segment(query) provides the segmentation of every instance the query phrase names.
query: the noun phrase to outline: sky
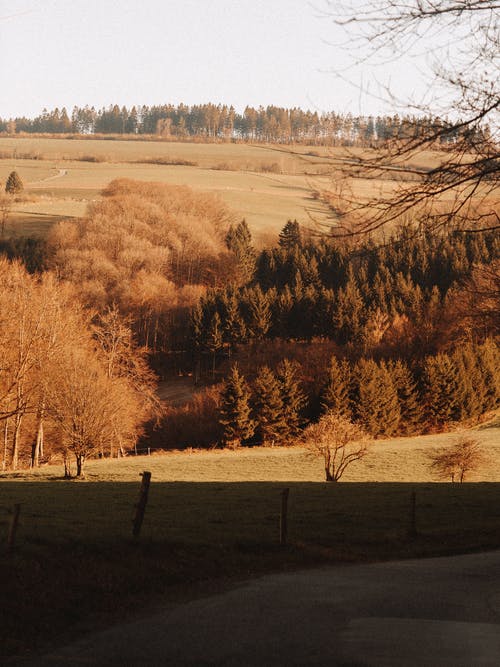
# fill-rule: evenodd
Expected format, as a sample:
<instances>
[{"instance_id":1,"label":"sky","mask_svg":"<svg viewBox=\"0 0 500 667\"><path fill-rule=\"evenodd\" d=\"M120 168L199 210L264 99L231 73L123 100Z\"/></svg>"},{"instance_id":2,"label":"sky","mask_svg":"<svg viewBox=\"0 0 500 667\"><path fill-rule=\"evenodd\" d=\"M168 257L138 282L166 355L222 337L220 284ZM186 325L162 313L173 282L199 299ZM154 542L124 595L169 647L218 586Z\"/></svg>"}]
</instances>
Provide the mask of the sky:
<instances>
[{"instance_id":1,"label":"sky","mask_svg":"<svg viewBox=\"0 0 500 667\"><path fill-rule=\"evenodd\" d=\"M357 114L389 112L389 107L378 99L382 86L389 84L404 96L425 90L418 82L422 63L396 61L382 70L363 67L345 70L349 63L344 34L331 18L324 15L325 0L147 0L0 0L0 117L35 116L47 109L89 105L98 108L111 105L198 104L209 102L234 105L238 112L249 106L274 104L279 106Z\"/></svg>"}]
</instances>

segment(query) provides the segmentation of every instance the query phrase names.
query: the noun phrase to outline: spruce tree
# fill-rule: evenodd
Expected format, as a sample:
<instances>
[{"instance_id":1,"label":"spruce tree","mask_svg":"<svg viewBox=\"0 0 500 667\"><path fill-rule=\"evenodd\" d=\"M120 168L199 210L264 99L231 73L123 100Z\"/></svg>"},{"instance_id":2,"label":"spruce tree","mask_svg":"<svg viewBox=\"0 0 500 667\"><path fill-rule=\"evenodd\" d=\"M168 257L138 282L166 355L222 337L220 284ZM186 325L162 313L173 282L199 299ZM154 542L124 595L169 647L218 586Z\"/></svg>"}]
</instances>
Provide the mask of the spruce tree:
<instances>
[{"instance_id":1,"label":"spruce tree","mask_svg":"<svg viewBox=\"0 0 500 667\"><path fill-rule=\"evenodd\" d=\"M252 338L255 338L259 340L264 338L268 332L271 325L271 311L269 302L268 293L264 293L258 286L247 290L245 302L248 316L246 322L247 328Z\"/></svg>"},{"instance_id":2,"label":"spruce tree","mask_svg":"<svg viewBox=\"0 0 500 667\"><path fill-rule=\"evenodd\" d=\"M329 365L327 380L321 395L321 406L323 412L330 412L350 419L352 415L350 400L351 378L351 371L349 363L345 358L340 362L334 354Z\"/></svg>"},{"instance_id":3,"label":"spruce tree","mask_svg":"<svg viewBox=\"0 0 500 667\"><path fill-rule=\"evenodd\" d=\"M476 348L476 356L485 384L486 392L485 397L484 410L495 410L500 404L500 351L499 347L493 339L488 338L484 343Z\"/></svg>"},{"instance_id":4,"label":"spruce tree","mask_svg":"<svg viewBox=\"0 0 500 667\"><path fill-rule=\"evenodd\" d=\"M207 330L206 342L207 348L212 354L212 377L215 377L216 356L218 351L223 347L223 332L219 313L216 310L212 317Z\"/></svg>"},{"instance_id":5,"label":"spruce tree","mask_svg":"<svg viewBox=\"0 0 500 667\"><path fill-rule=\"evenodd\" d=\"M267 365L260 368L254 384L254 398L253 405L256 424L256 435L263 444L273 444L281 440L285 434L286 428L284 413L284 408L280 384L271 370Z\"/></svg>"},{"instance_id":6,"label":"spruce tree","mask_svg":"<svg viewBox=\"0 0 500 667\"><path fill-rule=\"evenodd\" d=\"M236 344L244 341L246 337L246 328L245 323L240 311L239 304L239 295L237 291L229 287L222 295L221 304L223 315L223 330L224 340L229 343L229 352L231 352L232 347Z\"/></svg>"},{"instance_id":7,"label":"spruce tree","mask_svg":"<svg viewBox=\"0 0 500 667\"><path fill-rule=\"evenodd\" d=\"M423 408L415 379L407 364L403 360L390 361L386 366L397 392L399 403L401 417L400 422L400 431L406 435L411 435L420 432L422 426L423 416Z\"/></svg>"},{"instance_id":8,"label":"spruce tree","mask_svg":"<svg viewBox=\"0 0 500 667\"><path fill-rule=\"evenodd\" d=\"M239 283L244 285L250 282L255 274L256 262L256 253L252 243L251 233L244 218L236 227L230 226L225 239L227 248L234 253L237 261L239 272Z\"/></svg>"},{"instance_id":9,"label":"spruce tree","mask_svg":"<svg viewBox=\"0 0 500 667\"><path fill-rule=\"evenodd\" d=\"M300 226L297 220L288 220L279 235L278 242L279 246L285 250L289 251L302 244Z\"/></svg>"},{"instance_id":10,"label":"spruce tree","mask_svg":"<svg viewBox=\"0 0 500 667\"><path fill-rule=\"evenodd\" d=\"M6 182L5 189L6 194L17 194L23 191L24 187L23 183L20 177L16 171L12 171L9 175Z\"/></svg>"},{"instance_id":11,"label":"spruce tree","mask_svg":"<svg viewBox=\"0 0 500 667\"><path fill-rule=\"evenodd\" d=\"M250 402L251 394L248 386L244 378L240 373L236 365L233 365L224 385L221 395L221 403L219 411L219 422L223 428L223 441L225 445L232 447L240 446L242 442L252 437L255 431L255 423L251 417L251 409Z\"/></svg>"},{"instance_id":12,"label":"spruce tree","mask_svg":"<svg viewBox=\"0 0 500 667\"><path fill-rule=\"evenodd\" d=\"M283 407L284 424L283 437L295 438L299 434L304 423L302 412L307 403L307 399L300 386L298 378L299 364L285 358L277 367L277 378L279 383Z\"/></svg>"},{"instance_id":13,"label":"spruce tree","mask_svg":"<svg viewBox=\"0 0 500 667\"><path fill-rule=\"evenodd\" d=\"M476 419L485 411L487 392L487 388L485 378L479 365L473 344L467 344L458 348L454 353L452 357L454 363L458 371L458 383L459 385L457 395L459 415L459 419L463 420L471 418Z\"/></svg>"},{"instance_id":14,"label":"spruce tree","mask_svg":"<svg viewBox=\"0 0 500 667\"><path fill-rule=\"evenodd\" d=\"M400 410L397 392L391 377L386 367L380 366L372 359L361 359L356 366L354 374L357 386L357 393L356 415L357 419L372 436L384 435L389 436L396 434L399 424L400 418Z\"/></svg>"},{"instance_id":15,"label":"spruce tree","mask_svg":"<svg viewBox=\"0 0 500 667\"><path fill-rule=\"evenodd\" d=\"M459 419L460 414L458 396L460 387L458 370L452 359L448 355L441 353L434 356L430 356L425 359L423 369L423 383L427 415L430 424L434 426L442 426Z\"/></svg>"}]
</instances>

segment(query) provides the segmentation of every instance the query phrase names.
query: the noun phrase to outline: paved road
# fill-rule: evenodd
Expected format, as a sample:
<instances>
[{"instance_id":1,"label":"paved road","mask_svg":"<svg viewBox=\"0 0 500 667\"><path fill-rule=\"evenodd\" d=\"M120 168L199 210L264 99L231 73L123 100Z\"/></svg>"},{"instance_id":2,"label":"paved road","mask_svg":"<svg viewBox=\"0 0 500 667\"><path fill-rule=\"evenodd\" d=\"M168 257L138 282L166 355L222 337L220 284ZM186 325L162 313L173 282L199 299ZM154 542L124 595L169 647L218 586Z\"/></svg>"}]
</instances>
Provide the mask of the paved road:
<instances>
[{"instance_id":1,"label":"paved road","mask_svg":"<svg viewBox=\"0 0 500 667\"><path fill-rule=\"evenodd\" d=\"M350 566L346 565L265 577L250 581L228 592L178 605L149 618L105 631L35 661L31 665L90 665L127 667L152 665L185 666L263 666L322 665L352 667L428 667L476 667L500 665L500 551L459 557Z\"/></svg>"}]
</instances>

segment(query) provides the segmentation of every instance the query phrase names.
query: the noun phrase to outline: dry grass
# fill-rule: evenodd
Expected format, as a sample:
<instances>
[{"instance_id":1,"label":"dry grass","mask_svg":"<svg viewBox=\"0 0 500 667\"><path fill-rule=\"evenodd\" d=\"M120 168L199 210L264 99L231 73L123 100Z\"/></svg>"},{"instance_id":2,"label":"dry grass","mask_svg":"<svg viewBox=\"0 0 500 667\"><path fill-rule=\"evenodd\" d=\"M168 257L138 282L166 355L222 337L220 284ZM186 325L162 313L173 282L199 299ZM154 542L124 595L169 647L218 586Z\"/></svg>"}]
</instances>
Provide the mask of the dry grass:
<instances>
[{"instance_id":1,"label":"dry grass","mask_svg":"<svg viewBox=\"0 0 500 667\"><path fill-rule=\"evenodd\" d=\"M2 137L0 141L0 179L5 179L10 171L17 169L25 183L27 191L46 196L43 212L30 206L19 209L12 218L14 224L31 221L26 229L41 233L61 215L82 215L88 202L113 179L121 177L188 185L195 189L216 192L242 217L246 218L259 245L273 241L288 219L296 219L303 224L310 225L312 220L325 223L332 220L332 214L326 202L314 198L314 191L324 192L331 189L331 175L342 161L353 159L371 153L363 149L354 149L299 146L295 147L240 144L168 143L163 141L80 139L25 137L8 138ZM377 179L359 179L353 184L352 195L364 201L380 192L386 194L395 188L394 173L386 172ZM422 168L434 166L439 161L439 153L430 151L415 158L415 166ZM41 212L46 216L37 230L35 218ZM66 172L60 177L60 169Z\"/></svg>"}]
</instances>

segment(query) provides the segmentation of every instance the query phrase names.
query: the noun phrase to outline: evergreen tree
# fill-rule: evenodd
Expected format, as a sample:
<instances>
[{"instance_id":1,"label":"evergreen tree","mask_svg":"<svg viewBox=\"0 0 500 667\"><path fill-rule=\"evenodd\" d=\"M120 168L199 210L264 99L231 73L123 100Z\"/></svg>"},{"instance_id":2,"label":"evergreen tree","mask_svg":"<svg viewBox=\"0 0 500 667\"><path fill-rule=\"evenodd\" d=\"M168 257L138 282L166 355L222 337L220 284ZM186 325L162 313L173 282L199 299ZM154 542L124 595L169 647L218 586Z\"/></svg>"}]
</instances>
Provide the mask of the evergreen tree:
<instances>
[{"instance_id":1,"label":"evergreen tree","mask_svg":"<svg viewBox=\"0 0 500 667\"><path fill-rule=\"evenodd\" d=\"M223 441L227 446L234 447L240 446L242 442L252 437L255 431L255 423L251 417L251 411L250 402L251 394L247 384L244 378L240 373L236 365L233 365L224 385L221 395L221 403L219 411L219 422L223 428Z\"/></svg>"},{"instance_id":2,"label":"evergreen tree","mask_svg":"<svg viewBox=\"0 0 500 667\"><path fill-rule=\"evenodd\" d=\"M327 381L321 395L321 405L323 412L330 412L350 419L352 415L350 401L351 379L351 371L349 363L346 359L339 361L335 355L333 355L329 365Z\"/></svg>"},{"instance_id":3,"label":"evergreen tree","mask_svg":"<svg viewBox=\"0 0 500 667\"><path fill-rule=\"evenodd\" d=\"M400 422L400 431L406 435L410 435L420 432L423 418L423 407L419 395L417 385L412 373L405 362L399 359L394 361L390 361L386 366L397 392L401 417Z\"/></svg>"},{"instance_id":4,"label":"evergreen tree","mask_svg":"<svg viewBox=\"0 0 500 667\"><path fill-rule=\"evenodd\" d=\"M230 352L233 345L244 341L246 336L246 328L245 323L239 308L239 296L236 291L229 289L223 294L222 305L224 311L223 326L225 340L229 343Z\"/></svg>"},{"instance_id":5,"label":"evergreen tree","mask_svg":"<svg viewBox=\"0 0 500 667\"><path fill-rule=\"evenodd\" d=\"M474 345L468 344L457 349L453 355L453 361L458 371L458 385L457 399L459 403L458 407L460 420L464 420L470 418L478 418L485 410L487 391L486 382L478 362Z\"/></svg>"},{"instance_id":6,"label":"evergreen tree","mask_svg":"<svg viewBox=\"0 0 500 667\"><path fill-rule=\"evenodd\" d=\"M5 188L5 192L9 194L17 194L23 191L24 187L23 183L20 177L16 171L12 171L9 175L6 182Z\"/></svg>"},{"instance_id":7,"label":"evergreen tree","mask_svg":"<svg viewBox=\"0 0 500 667\"><path fill-rule=\"evenodd\" d=\"M225 239L227 248L233 252L236 257L239 271L239 283L244 285L250 282L255 274L256 262L256 253L252 243L251 233L244 218L236 227L230 226Z\"/></svg>"},{"instance_id":8,"label":"evergreen tree","mask_svg":"<svg viewBox=\"0 0 500 667\"><path fill-rule=\"evenodd\" d=\"M247 311L246 325L251 337L260 340L264 338L270 329L271 323L271 312L268 295L262 291L258 286L257 287L247 290L245 303Z\"/></svg>"},{"instance_id":9,"label":"evergreen tree","mask_svg":"<svg viewBox=\"0 0 500 667\"><path fill-rule=\"evenodd\" d=\"M427 416L432 426L442 426L459 419L460 413L458 397L459 389L459 374L456 366L448 355L441 353L435 356L427 357L424 362L423 371L423 382Z\"/></svg>"},{"instance_id":10,"label":"evergreen tree","mask_svg":"<svg viewBox=\"0 0 500 667\"><path fill-rule=\"evenodd\" d=\"M253 405L256 424L256 435L263 444L272 444L281 440L286 431L286 427L283 401L280 384L276 377L268 366L264 366L260 368L254 384L254 398Z\"/></svg>"},{"instance_id":11,"label":"evergreen tree","mask_svg":"<svg viewBox=\"0 0 500 667\"><path fill-rule=\"evenodd\" d=\"M277 367L277 377L280 387L281 396L283 405L283 412L284 422L283 437L296 437L301 431L304 421L302 416L302 412L307 403L307 399L301 388L297 377L300 365L285 358Z\"/></svg>"},{"instance_id":12,"label":"evergreen tree","mask_svg":"<svg viewBox=\"0 0 500 667\"><path fill-rule=\"evenodd\" d=\"M365 308L356 280L351 272L345 289L340 289L337 294L336 311L334 322L336 333L336 339L341 344L352 343L352 344L360 342L363 336L363 315Z\"/></svg>"},{"instance_id":13,"label":"evergreen tree","mask_svg":"<svg viewBox=\"0 0 500 667\"><path fill-rule=\"evenodd\" d=\"M365 427L368 432L374 436L383 435L390 436L396 433L399 425L400 417L399 403L396 389L387 368L380 366L372 359L361 359L356 366L354 374L357 388L356 418Z\"/></svg>"},{"instance_id":14,"label":"evergreen tree","mask_svg":"<svg viewBox=\"0 0 500 667\"><path fill-rule=\"evenodd\" d=\"M484 407L484 411L496 409L500 404L500 351L498 346L493 339L487 339L484 343L476 348L476 353L478 362L485 384L486 390Z\"/></svg>"},{"instance_id":15,"label":"evergreen tree","mask_svg":"<svg viewBox=\"0 0 500 667\"><path fill-rule=\"evenodd\" d=\"M287 251L293 250L293 249L302 245L300 226L297 220L291 221L289 219L279 234L278 243L281 248Z\"/></svg>"},{"instance_id":16,"label":"evergreen tree","mask_svg":"<svg viewBox=\"0 0 500 667\"><path fill-rule=\"evenodd\" d=\"M216 310L212 317L207 331L206 342L207 348L212 354L212 377L215 377L216 354L223 347L223 332L221 324L221 319L219 314Z\"/></svg>"}]
</instances>

